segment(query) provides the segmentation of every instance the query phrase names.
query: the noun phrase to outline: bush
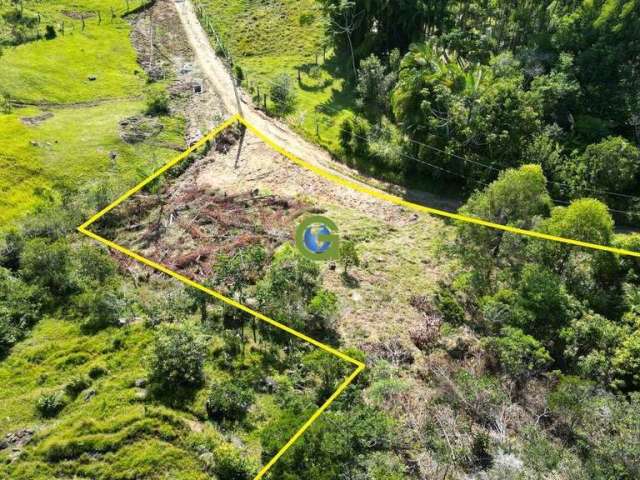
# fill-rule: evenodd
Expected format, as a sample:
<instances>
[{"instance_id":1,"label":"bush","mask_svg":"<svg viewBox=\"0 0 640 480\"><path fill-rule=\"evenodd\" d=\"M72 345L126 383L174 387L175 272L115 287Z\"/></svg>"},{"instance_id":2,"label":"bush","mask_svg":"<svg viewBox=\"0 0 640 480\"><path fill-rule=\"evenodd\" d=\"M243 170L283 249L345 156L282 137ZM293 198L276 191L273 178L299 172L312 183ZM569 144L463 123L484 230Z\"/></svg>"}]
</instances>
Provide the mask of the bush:
<instances>
[{"instance_id":1,"label":"bush","mask_svg":"<svg viewBox=\"0 0 640 480\"><path fill-rule=\"evenodd\" d=\"M88 375L91 379L95 380L107 374L108 372L107 368L105 366L101 365L95 365L93 366L92 366L88 373Z\"/></svg>"},{"instance_id":2,"label":"bush","mask_svg":"<svg viewBox=\"0 0 640 480\"><path fill-rule=\"evenodd\" d=\"M463 323L465 318L465 313L463 308L450 290L442 287L435 297L435 304L437 309L445 321L453 325L459 325Z\"/></svg>"},{"instance_id":3,"label":"bush","mask_svg":"<svg viewBox=\"0 0 640 480\"><path fill-rule=\"evenodd\" d=\"M356 117L353 122L353 131L352 150L355 157L361 159L367 159L369 156L369 140L368 136L371 128L369 122L365 119L360 117Z\"/></svg>"},{"instance_id":4,"label":"bush","mask_svg":"<svg viewBox=\"0 0 640 480\"><path fill-rule=\"evenodd\" d=\"M344 273L347 274L350 267L358 267L360 264L360 259L358 255L356 247L353 241L344 241L340 242L339 260L344 269Z\"/></svg>"},{"instance_id":5,"label":"bush","mask_svg":"<svg viewBox=\"0 0 640 480\"><path fill-rule=\"evenodd\" d=\"M119 325L120 318L124 311L126 306L126 302L121 293L113 286L109 286L105 285L98 289L86 291L81 294L74 297L74 303L77 308L77 312L82 318L81 324L83 331L91 333L97 332L103 329Z\"/></svg>"},{"instance_id":6,"label":"bush","mask_svg":"<svg viewBox=\"0 0 640 480\"><path fill-rule=\"evenodd\" d=\"M4 318L0 316L0 359L7 355L9 351L17 342L20 338L20 332Z\"/></svg>"},{"instance_id":7,"label":"bush","mask_svg":"<svg viewBox=\"0 0 640 480\"><path fill-rule=\"evenodd\" d=\"M334 320L338 312L338 301L337 297L334 293L322 288L311 300L308 305L307 310L310 316L308 323L310 330L320 333L321 332L326 333L332 329Z\"/></svg>"},{"instance_id":8,"label":"bush","mask_svg":"<svg viewBox=\"0 0 640 480\"><path fill-rule=\"evenodd\" d=\"M255 400L255 395L248 387L233 380L226 382L219 382L212 385L206 403L206 408L208 415L211 420L218 421L226 420L231 421L236 421L241 420L246 416L247 412Z\"/></svg>"},{"instance_id":9,"label":"bush","mask_svg":"<svg viewBox=\"0 0 640 480\"><path fill-rule=\"evenodd\" d=\"M72 379L65 387L65 391L68 396L75 399L78 395L80 393L91 386L92 379L84 376L80 376Z\"/></svg>"},{"instance_id":10,"label":"bush","mask_svg":"<svg viewBox=\"0 0 640 480\"><path fill-rule=\"evenodd\" d=\"M55 29L52 25L46 25L45 29L45 33L44 35L45 39L50 40L55 39L57 35Z\"/></svg>"},{"instance_id":11,"label":"bush","mask_svg":"<svg viewBox=\"0 0 640 480\"><path fill-rule=\"evenodd\" d=\"M36 408L40 415L45 418L50 418L55 417L67 404L63 391L53 393L40 395L36 403Z\"/></svg>"},{"instance_id":12,"label":"bush","mask_svg":"<svg viewBox=\"0 0 640 480\"><path fill-rule=\"evenodd\" d=\"M235 65L233 69L234 70L234 74L238 83L239 84L243 84L242 83L245 79L244 71L243 70L239 65Z\"/></svg>"},{"instance_id":13,"label":"bush","mask_svg":"<svg viewBox=\"0 0 640 480\"><path fill-rule=\"evenodd\" d=\"M226 480L250 480L255 475L255 469L236 449L229 445L222 445L215 450L214 454L215 460L215 464L213 468L213 472L218 478Z\"/></svg>"},{"instance_id":14,"label":"bush","mask_svg":"<svg viewBox=\"0 0 640 480\"><path fill-rule=\"evenodd\" d=\"M489 348L496 356L503 371L520 383L540 373L551 364L552 359L546 349L534 338L525 334L521 329L510 327L504 327L501 332L501 336L488 339L487 344Z\"/></svg>"},{"instance_id":15,"label":"bush","mask_svg":"<svg viewBox=\"0 0 640 480\"><path fill-rule=\"evenodd\" d=\"M68 244L63 239L50 243L40 237L26 242L20 257L21 274L25 281L34 283L48 290L52 301L63 301L64 297L76 289L72 279L71 268L70 250Z\"/></svg>"},{"instance_id":16,"label":"bush","mask_svg":"<svg viewBox=\"0 0 640 480\"><path fill-rule=\"evenodd\" d=\"M150 376L151 382L169 392L175 392L181 389L191 389L201 386L204 380L203 366L206 352L206 346L200 335L194 333L194 327L186 324L178 324L176 325L166 325L161 328L156 336L150 364L151 368Z\"/></svg>"},{"instance_id":17,"label":"bush","mask_svg":"<svg viewBox=\"0 0 640 480\"><path fill-rule=\"evenodd\" d=\"M170 114L169 103L169 97L163 92L158 92L148 96L146 106L145 114L149 116L162 116Z\"/></svg>"},{"instance_id":18,"label":"bush","mask_svg":"<svg viewBox=\"0 0 640 480\"><path fill-rule=\"evenodd\" d=\"M288 74L282 73L275 80L271 87L270 92L271 99L275 107L275 113L278 115L283 115L292 111L296 100L292 81Z\"/></svg>"},{"instance_id":19,"label":"bush","mask_svg":"<svg viewBox=\"0 0 640 480\"><path fill-rule=\"evenodd\" d=\"M351 118L347 118L341 123L339 135L340 139L340 144L345 154L349 157L353 152L352 146L353 136L353 124Z\"/></svg>"}]
</instances>

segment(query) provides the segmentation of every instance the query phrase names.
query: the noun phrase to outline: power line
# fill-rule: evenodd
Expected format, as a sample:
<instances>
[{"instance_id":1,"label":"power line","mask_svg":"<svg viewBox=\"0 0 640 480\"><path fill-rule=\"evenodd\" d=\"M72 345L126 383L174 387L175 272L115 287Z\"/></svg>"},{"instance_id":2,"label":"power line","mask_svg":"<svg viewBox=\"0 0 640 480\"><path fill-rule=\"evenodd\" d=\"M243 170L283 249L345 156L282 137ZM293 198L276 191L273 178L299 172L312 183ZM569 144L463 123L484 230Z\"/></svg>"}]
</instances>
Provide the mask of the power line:
<instances>
[{"instance_id":1,"label":"power line","mask_svg":"<svg viewBox=\"0 0 640 480\"><path fill-rule=\"evenodd\" d=\"M445 168L435 165L402 152L398 154L403 157L417 162L452 175L457 176L463 179L486 187L490 186L490 184L478 179L474 179L457 172L454 172ZM611 212L627 215L633 215L633 212L614 209L605 204L606 208ZM572 202L569 201L556 199L552 197L549 197L554 203L562 205L571 205ZM352 131L351 135L362 140L368 141L369 139L353 132ZM310 109L302 112L301 114L307 114L312 110Z\"/></svg>"},{"instance_id":2,"label":"power line","mask_svg":"<svg viewBox=\"0 0 640 480\"><path fill-rule=\"evenodd\" d=\"M406 137L406 140L414 144L451 157L494 171L498 173L502 171L500 168L450 152L448 152L428 144ZM581 190L606 195L624 198L634 200L640 200L640 197L632 195L604 190L595 189L587 187L582 187ZM546 183L571 189L573 187L562 182L546 179ZM322 103L317 109L328 109L336 113L340 113L343 111ZM272 80L260 75L253 75L273 85L277 85ZM304 95L310 95L306 92L302 91L300 93ZM612 208L611 211L616 211L621 212ZM467 176L463 178L469 179ZM455 175L461 175L453 173ZM421 161L416 159L416 161Z\"/></svg>"}]
</instances>

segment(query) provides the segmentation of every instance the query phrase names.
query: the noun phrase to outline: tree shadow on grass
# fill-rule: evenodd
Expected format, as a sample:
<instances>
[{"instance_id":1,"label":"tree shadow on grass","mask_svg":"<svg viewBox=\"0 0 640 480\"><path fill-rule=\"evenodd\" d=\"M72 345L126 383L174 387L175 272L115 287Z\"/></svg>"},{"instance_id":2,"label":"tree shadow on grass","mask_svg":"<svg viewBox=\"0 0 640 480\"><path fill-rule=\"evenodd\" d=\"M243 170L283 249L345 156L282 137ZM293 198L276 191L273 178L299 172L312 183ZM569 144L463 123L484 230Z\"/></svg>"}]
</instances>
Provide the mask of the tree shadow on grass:
<instances>
[{"instance_id":1,"label":"tree shadow on grass","mask_svg":"<svg viewBox=\"0 0 640 480\"><path fill-rule=\"evenodd\" d=\"M190 405L194 400L202 385L190 387L180 387L169 389L162 385L157 383L153 383L149 385L149 393L153 399L168 407L184 410L185 406Z\"/></svg>"},{"instance_id":2,"label":"tree shadow on grass","mask_svg":"<svg viewBox=\"0 0 640 480\"><path fill-rule=\"evenodd\" d=\"M359 279L358 279L349 273L345 271L343 271L340 275L344 286L348 288L355 289L360 287L360 283Z\"/></svg>"}]
</instances>

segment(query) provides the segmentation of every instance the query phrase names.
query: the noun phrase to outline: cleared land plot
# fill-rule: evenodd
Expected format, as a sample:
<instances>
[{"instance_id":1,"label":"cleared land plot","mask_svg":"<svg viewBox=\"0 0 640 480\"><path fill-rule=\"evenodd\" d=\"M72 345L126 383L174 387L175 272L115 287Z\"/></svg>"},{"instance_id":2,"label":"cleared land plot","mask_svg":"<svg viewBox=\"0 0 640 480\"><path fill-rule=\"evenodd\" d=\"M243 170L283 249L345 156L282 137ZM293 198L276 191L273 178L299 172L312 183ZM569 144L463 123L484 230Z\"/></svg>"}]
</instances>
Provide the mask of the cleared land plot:
<instances>
[{"instance_id":1,"label":"cleared land plot","mask_svg":"<svg viewBox=\"0 0 640 480\"><path fill-rule=\"evenodd\" d=\"M139 254L201 282L206 281L219 253L232 253L233 249L251 242L257 242L273 250L286 243L292 244L295 229L301 215L309 213L323 213L338 222L342 237L357 242L363 266L345 278L340 268L329 264L323 264L325 286L339 294L342 308L338 328L345 337L354 337L347 343L366 347L370 344L400 336L407 337L409 328L423 323L422 314L411 305L411 297L431 293L447 269L437 252L449 230L443 222L430 216L419 214L336 184L294 164L268 147L258 138L247 132L238 158L238 134L228 132L220 137L206 154L181 167L168 177L128 199L89 228Z\"/></svg>"}]
</instances>

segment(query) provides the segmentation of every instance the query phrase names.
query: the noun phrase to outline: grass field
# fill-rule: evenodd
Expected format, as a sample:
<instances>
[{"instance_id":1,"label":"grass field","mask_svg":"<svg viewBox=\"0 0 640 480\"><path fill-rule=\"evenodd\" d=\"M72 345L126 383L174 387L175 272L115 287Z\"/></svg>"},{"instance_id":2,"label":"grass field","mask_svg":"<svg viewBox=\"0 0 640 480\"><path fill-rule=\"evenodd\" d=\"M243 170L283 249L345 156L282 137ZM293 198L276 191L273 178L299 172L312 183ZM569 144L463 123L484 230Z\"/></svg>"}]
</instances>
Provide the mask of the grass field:
<instances>
[{"instance_id":1,"label":"grass field","mask_svg":"<svg viewBox=\"0 0 640 480\"><path fill-rule=\"evenodd\" d=\"M247 421L227 429L206 421L205 400L207 388L203 388L198 395L175 408L169 408L157 400L145 398L143 388L136 387L136 380L147 376L147 358L150 352L153 330L142 324L135 324L119 329L109 329L93 335L83 335L76 322L49 318L40 322L29 338L15 347L9 357L0 364L0 436L26 428L32 428L36 433L18 461L7 464L8 450L0 452L0 478L40 480L78 475L89 478L114 480L123 479L155 478L201 480L212 477L204 472L206 464L200 457L202 453L229 444L230 438L242 446L243 454L258 465L261 453L259 436L261 429L278 416L280 411L271 394L258 394ZM90 386L69 402L56 419L44 419L38 415L35 404L41 394L63 390L73 378L92 378ZM224 340L215 334L209 340L210 350L204 371L209 381L226 378L232 367L221 368L220 357ZM164 280L152 288L161 290L167 287L168 280ZM279 383L286 382L286 378L274 375Z\"/></svg>"},{"instance_id":2,"label":"grass field","mask_svg":"<svg viewBox=\"0 0 640 480\"><path fill-rule=\"evenodd\" d=\"M10 113L0 113L0 228L5 227L37 205L42 199L42 192L60 185L75 187L110 176L128 183L176 153L175 149L183 146L183 121L178 118L162 118L163 130L160 135L134 145L125 143L119 136L118 125L122 119L143 113L145 96L150 89L165 88L162 84L150 85L136 59L136 53L130 41L131 24L121 17L126 4L117 0L90 1L79 7L77 3L67 0L56 0L49 2L23 1L23 16L33 18L40 15L38 30L42 33L46 24L56 26L57 38L33 40L14 47L4 47L0 62L0 94L8 95L14 105ZM5 19L1 17L0 39L7 42L10 34ZM0 6L0 14L12 13L18 8L4 1ZM111 8L119 15L111 19ZM131 8L138 6L138 2L131 2ZM86 18L83 30L81 16ZM64 36L60 29L64 21ZM100 10L101 20L95 13Z\"/></svg>"},{"instance_id":3,"label":"grass field","mask_svg":"<svg viewBox=\"0 0 640 480\"><path fill-rule=\"evenodd\" d=\"M235 63L241 66L245 75L245 88L255 95L259 86L261 93L267 93L274 78L281 73L286 73L295 81L297 98L296 111L286 118L292 126L309 139L322 145L335 154L339 153L338 132L342 120L352 114L354 107L353 96L341 73L345 65L328 50L324 59L325 21L316 0L271 0L260 2L245 0L197 0L195 4L201 8L201 20L206 29L210 25L221 37L225 47L231 54ZM302 72L300 83L297 78L299 68ZM216 44L215 35L211 34L212 42Z\"/></svg>"}]
</instances>

